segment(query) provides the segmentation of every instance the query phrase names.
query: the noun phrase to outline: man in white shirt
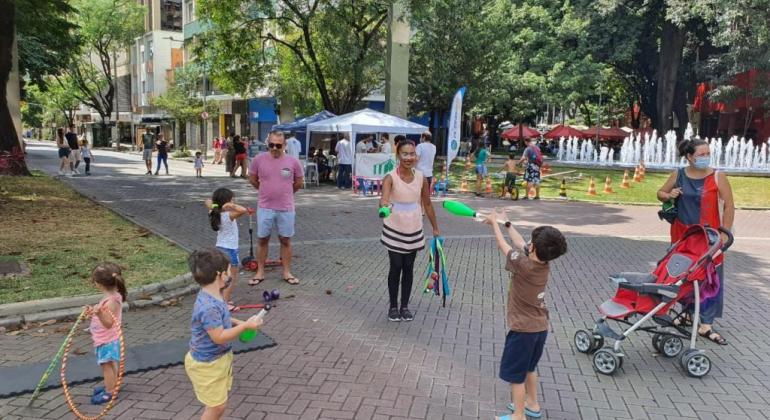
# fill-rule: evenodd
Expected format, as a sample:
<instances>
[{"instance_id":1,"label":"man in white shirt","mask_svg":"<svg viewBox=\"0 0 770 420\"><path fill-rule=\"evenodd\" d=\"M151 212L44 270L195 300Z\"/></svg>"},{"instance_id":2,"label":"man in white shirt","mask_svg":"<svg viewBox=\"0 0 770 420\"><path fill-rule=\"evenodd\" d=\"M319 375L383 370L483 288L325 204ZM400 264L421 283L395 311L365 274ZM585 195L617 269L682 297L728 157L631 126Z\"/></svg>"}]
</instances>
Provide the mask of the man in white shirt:
<instances>
[{"instance_id":1,"label":"man in white shirt","mask_svg":"<svg viewBox=\"0 0 770 420\"><path fill-rule=\"evenodd\" d=\"M341 189L349 189L352 187L351 170L352 172L353 155L350 142L347 138L343 137L337 142L335 149L338 161L338 169L336 179L337 187Z\"/></svg>"},{"instance_id":2,"label":"man in white shirt","mask_svg":"<svg viewBox=\"0 0 770 420\"><path fill-rule=\"evenodd\" d=\"M381 138L380 152L383 153L388 154L392 154L392 146L390 142L389 135L388 133L382 133L380 138Z\"/></svg>"},{"instance_id":3,"label":"man in white shirt","mask_svg":"<svg viewBox=\"0 0 770 420\"><path fill-rule=\"evenodd\" d=\"M372 136L368 136L366 137L356 144L356 153L369 153L372 151L373 147L371 143L372 139Z\"/></svg>"},{"instance_id":4,"label":"man in white shirt","mask_svg":"<svg viewBox=\"0 0 770 420\"><path fill-rule=\"evenodd\" d=\"M434 144L432 144L432 134L428 131L421 133L420 143L416 148L416 152L418 159L416 167L426 178L429 186L432 184L434 160L436 155L436 148Z\"/></svg>"},{"instance_id":5,"label":"man in white shirt","mask_svg":"<svg viewBox=\"0 0 770 420\"><path fill-rule=\"evenodd\" d=\"M289 138L286 139L286 154L295 158L298 160L301 152L301 144L298 139L296 139L294 132L291 132Z\"/></svg>"}]
</instances>

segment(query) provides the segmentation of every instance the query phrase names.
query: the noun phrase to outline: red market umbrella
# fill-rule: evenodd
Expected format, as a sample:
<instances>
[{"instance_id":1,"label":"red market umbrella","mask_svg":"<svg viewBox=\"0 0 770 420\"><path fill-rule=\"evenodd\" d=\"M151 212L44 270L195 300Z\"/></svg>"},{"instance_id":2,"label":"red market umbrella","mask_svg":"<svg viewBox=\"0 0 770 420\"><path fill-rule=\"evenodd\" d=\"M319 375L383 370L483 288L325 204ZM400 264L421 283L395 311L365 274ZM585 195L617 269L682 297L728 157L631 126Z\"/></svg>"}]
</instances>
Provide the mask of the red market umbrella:
<instances>
[{"instance_id":1,"label":"red market umbrella","mask_svg":"<svg viewBox=\"0 0 770 420\"><path fill-rule=\"evenodd\" d=\"M622 130L616 127L612 127L608 128L600 127L598 130L598 136L600 139L615 140L622 140L629 136L628 134ZM593 138L597 137L597 127L595 126L582 131L587 138Z\"/></svg>"},{"instance_id":2,"label":"red market umbrella","mask_svg":"<svg viewBox=\"0 0 770 420\"><path fill-rule=\"evenodd\" d=\"M580 130L566 125L557 125L543 135L544 138L549 139L555 139L575 137L580 138L585 138L587 135Z\"/></svg>"},{"instance_id":3,"label":"red market umbrella","mask_svg":"<svg viewBox=\"0 0 770 420\"><path fill-rule=\"evenodd\" d=\"M514 125L514 126L504 131L501 135L502 138L512 140L518 139L520 136L520 125ZM525 139L535 138L539 138L541 134L538 131L527 126L521 126L521 137Z\"/></svg>"}]
</instances>

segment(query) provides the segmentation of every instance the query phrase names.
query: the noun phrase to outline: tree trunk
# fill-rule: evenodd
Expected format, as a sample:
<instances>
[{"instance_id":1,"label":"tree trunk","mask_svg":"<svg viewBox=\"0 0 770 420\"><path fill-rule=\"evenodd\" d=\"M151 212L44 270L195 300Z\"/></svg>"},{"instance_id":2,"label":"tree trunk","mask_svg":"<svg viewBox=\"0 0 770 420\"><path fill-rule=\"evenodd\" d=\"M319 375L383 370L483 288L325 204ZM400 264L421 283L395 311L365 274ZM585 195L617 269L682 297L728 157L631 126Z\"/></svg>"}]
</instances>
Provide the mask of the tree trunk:
<instances>
[{"instance_id":1,"label":"tree trunk","mask_svg":"<svg viewBox=\"0 0 770 420\"><path fill-rule=\"evenodd\" d=\"M0 0L0 10L5 10L0 15L0 87L2 94L0 100L0 175L29 175L20 141L11 114L7 95L8 83L14 60L13 53L13 48L15 36L15 5L13 0Z\"/></svg>"},{"instance_id":2,"label":"tree trunk","mask_svg":"<svg viewBox=\"0 0 770 420\"><path fill-rule=\"evenodd\" d=\"M689 116L687 110L687 99L686 88L684 79L680 79L676 84L673 108L673 113L675 114L678 121L678 126L676 130L678 138L682 137L689 121Z\"/></svg>"},{"instance_id":3,"label":"tree trunk","mask_svg":"<svg viewBox=\"0 0 770 420\"><path fill-rule=\"evenodd\" d=\"M672 109L676 92L676 85L682 58L686 34L685 30L666 20L664 24L661 40L657 79L657 92L656 103L657 117L655 124L659 134L663 134L673 127Z\"/></svg>"}]
</instances>

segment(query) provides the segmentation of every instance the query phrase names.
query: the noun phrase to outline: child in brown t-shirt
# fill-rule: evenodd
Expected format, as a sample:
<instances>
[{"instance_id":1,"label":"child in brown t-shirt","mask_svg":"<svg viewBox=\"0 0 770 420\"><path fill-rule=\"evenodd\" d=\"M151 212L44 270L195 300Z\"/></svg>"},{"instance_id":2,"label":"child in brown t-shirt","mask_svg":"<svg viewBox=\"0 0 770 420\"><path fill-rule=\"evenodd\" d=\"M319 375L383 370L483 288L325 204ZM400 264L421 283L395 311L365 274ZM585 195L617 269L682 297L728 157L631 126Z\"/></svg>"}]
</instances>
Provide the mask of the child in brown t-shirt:
<instances>
[{"instance_id":1,"label":"child in brown t-shirt","mask_svg":"<svg viewBox=\"0 0 770 420\"><path fill-rule=\"evenodd\" d=\"M548 312L544 301L545 289L549 275L549 262L567 252L567 245L563 234L556 228L549 226L540 226L533 230L530 243L526 241L510 222L504 222L513 244L513 248L506 241L497 222L505 217L496 210L484 221L492 226L498 246L506 258L506 270L512 273L508 296L506 317L509 329L506 339L500 370L500 378L511 384L511 394L512 402L507 407L514 413L496 418L503 420L523 420L527 417L538 418L542 416L537 398L538 377L535 371L544 348L548 326Z\"/></svg>"}]
</instances>

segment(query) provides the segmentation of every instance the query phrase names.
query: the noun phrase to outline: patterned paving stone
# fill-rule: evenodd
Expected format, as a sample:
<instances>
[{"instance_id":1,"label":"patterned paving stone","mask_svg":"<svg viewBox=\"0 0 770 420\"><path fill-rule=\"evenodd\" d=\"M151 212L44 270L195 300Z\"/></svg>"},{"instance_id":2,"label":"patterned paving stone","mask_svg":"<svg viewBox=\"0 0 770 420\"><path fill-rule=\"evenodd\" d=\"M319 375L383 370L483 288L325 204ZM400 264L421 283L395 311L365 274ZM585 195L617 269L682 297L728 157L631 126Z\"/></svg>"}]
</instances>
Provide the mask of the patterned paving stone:
<instances>
[{"instance_id":1,"label":"patterned paving stone","mask_svg":"<svg viewBox=\"0 0 770 420\"><path fill-rule=\"evenodd\" d=\"M227 419L422 419L487 419L504 412L510 388L496 377L504 339L507 277L487 227L440 213L440 223L447 240L448 269L455 290L445 309L439 299L415 290L411 306L416 315L412 323L387 323L386 254L378 241L379 221L373 213L377 202L324 188L299 192L295 272L303 285L289 288L273 270L265 284L253 289L240 283L234 295L239 302L258 302L263 289L280 288L284 296L294 294L295 298L279 300L264 328L280 345L267 350L237 355L234 368L235 379ZM545 223L556 225L568 234L569 254L554 262L547 297L552 321L545 354L539 366L542 405L547 419L768 418L770 403L770 335L767 331L770 289L765 280L770 272L770 219L767 212L739 211L737 229L742 236L728 256L725 317L716 324L731 343L726 347L702 343L715 365L708 377L698 380L686 377L675 361L655 355L646 335L633 335L623 347L627 357L621 372L611 378L594 373L590 357L577 353L571 342L575 330L594 324L597 305L615 293L606 276L612 272L650 269L665 251L666 225L658 222L652 208L544 202L509 205L511 217L529 227ZM198 203L217 185L235 186L238 195L253 200L254 194L237 180L221 177L199 180L185 175L184 163L172 162L172 172L181 176L145 178L137 171L139 156L104 153L115 161L94 170L99 175L65 180L77 189L191 249L214 243ZM112 418L195 418L202 412L181 366L128 376ZM178 306L132 311L125 314L128 345L187 336L191 297L186 297ZM50 335L37 337L27 334L0 336L0 366L47 360L55 351L63 336L52 328ZM62 418L68 410L59 389L45 392L32 409L24 408L29 396L0 400L0 418ZM52 167L53 149L32 147L33 164L43 168ZM92 384L75 387L79 403L92 414L97 411L86 404ZM76 346L90 351L87 334L81 333ZM466 200L483 209L496 201ZM416 263L419 272L428 260L421 254Z\"/></svg>"}]
</instances>

